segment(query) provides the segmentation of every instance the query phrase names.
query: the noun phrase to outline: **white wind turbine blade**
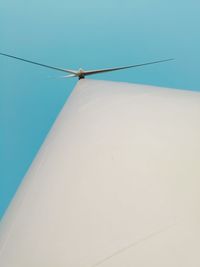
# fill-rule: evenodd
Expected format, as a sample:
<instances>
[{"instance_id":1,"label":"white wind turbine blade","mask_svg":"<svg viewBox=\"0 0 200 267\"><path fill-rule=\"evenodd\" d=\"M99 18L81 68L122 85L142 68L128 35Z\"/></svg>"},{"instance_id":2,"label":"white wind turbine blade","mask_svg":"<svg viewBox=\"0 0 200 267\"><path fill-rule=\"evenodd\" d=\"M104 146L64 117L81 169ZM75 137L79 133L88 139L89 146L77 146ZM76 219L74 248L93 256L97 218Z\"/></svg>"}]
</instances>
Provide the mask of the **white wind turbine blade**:
<instances>
[{"instance_id":1,"label":"white wind turbine blade","mask_svg":"<svg viewBox=\"0 0 200 267\"><path fill-rule=\"evenodd\" d=\"M77 77L77 75L75 74L71 74L69 75L63 76L60 78L70 78Z\"/></svg>"},{"instance_id":2,"label":"white wind turbine blade","mask_svg":"<svg viewBox=\"0 0 200 267\"><path fill-rule=\"evenodd\" d=\"M7 54L1 53L0 54L0 55L12 58L18 60L29 63L40 66L45 67L51 69L53 69L59 71L70 73L75 74L76 72L77 71L66 69L60 68L52 66L51 66L44 64L32 61L22 58Z\"/></svg>"},{"instance_id":3,"label":"white wind turbine blade","mask_svg":"<svg viewBox=\"0 0 200 267\"><path fill-rule=\"evenodd\" d=\"M155 64L169 61L174 60L172 57L171 59L159 60L160 61L148 62L146 63L133 65L120 67L112 68L103 69L95 70L84 71L84 76L89 75L97 74L101 73L114 71L126 69L130 68L139 67L147 65Z\"/></svg>"}]
</instances>

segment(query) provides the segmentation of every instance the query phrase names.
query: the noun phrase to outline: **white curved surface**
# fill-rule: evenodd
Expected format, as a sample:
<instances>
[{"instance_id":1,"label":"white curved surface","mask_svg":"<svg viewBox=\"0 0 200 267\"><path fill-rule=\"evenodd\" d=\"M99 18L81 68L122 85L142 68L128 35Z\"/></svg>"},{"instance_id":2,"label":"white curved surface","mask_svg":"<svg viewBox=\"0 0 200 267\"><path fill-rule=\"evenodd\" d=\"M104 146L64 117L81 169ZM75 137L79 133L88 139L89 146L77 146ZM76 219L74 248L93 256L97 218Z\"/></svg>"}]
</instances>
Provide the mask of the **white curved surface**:
<instances>
[{"instance_id":1,"label":"white curved surface","mask_svg":"<svg viewBox=\"0 0 200 267\"><path fill-rule=\"evenodd\" d=\"M56 121L11 204L0 226L0 267L90 267L99 266L106 267L155 267L200 266L199 248L200 242L200 93L131 84L88 80L80 80Z\"/></svg>"}]
</instances>

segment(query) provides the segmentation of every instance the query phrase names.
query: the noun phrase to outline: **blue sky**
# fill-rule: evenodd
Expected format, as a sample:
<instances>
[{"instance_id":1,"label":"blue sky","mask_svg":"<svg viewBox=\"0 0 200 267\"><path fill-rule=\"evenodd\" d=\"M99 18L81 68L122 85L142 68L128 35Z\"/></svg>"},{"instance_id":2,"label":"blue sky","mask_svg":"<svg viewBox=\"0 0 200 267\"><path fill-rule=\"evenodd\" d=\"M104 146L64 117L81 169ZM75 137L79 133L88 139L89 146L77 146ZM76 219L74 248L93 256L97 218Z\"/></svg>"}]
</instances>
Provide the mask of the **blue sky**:
<instances>
[{"instance_id":1,"label":"blue sky","mask_svg":"<svg viewBox=\"0 0 200 267\"><path fill-rule=\"evenodd\" d=\"M100 68L141 63L148 61L174 57L177 61L147 67L95 76L94 79L121 81L156 85L191 90L200 91L199 65L200 61L200 36L199 32L200 18L199 14L200 2L196 0L185 1L175 0L164 1L160 0L151 0L119 1L115 0L87 1L73 1L59 0L55 1L45 0L26 1L18 0L2 0L0 6L0 51L33 60L60 67L72 68ZM0 57L0 194L0 218L5 211L56 117L76 83L76 79L59 79L63 74L6 58Z\"/></svg>"}]
</instances>

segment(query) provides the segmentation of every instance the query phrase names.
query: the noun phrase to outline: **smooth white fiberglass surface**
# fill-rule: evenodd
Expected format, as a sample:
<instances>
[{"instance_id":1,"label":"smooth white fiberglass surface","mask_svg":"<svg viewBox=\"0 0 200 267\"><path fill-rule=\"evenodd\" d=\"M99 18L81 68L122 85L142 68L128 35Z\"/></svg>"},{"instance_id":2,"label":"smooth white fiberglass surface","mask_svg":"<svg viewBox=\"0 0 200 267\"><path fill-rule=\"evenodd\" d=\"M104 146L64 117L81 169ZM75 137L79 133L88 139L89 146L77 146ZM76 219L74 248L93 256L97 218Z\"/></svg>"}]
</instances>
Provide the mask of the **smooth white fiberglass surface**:
<instances>
[{"instance_id":1,"label":"smooth white fiberglass surface","mask_svg":"<svg viewBox=\"0 0 200 267\"><path fill-rule=\"evenodd\" d=\"M89 80L85 79L78 82L72 94L62 110L33 163L3 219L0 226L0 266L5 267L119 267L123 266L130 267L177 267L200 266L199 248L200 244L200 93L134 84Z\"/></svg>"}]
</instances>

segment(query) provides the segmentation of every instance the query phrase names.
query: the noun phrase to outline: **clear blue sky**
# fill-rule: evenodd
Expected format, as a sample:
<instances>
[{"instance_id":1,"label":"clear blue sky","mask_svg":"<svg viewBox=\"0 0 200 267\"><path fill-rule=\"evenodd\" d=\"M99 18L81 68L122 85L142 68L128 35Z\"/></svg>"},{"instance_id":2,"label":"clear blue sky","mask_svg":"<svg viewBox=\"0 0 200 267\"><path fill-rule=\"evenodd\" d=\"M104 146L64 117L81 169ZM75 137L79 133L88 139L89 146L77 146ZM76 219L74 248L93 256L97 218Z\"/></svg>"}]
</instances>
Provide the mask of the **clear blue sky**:
<instances>
[{"instance_id":1,"label":"clear blue sky","mask_svg":"<svg viewBox=\"0 0 200 267\"><path fill-rule=\"evenodd\" d=\"M177 0L141 0L127 1L107 0L95 1L37 0L33 1L11 0L2 0L0 6L0 52L9 53L22 57L60 67L73 68L100 68L141 63L175 56L176 61L142 68L95 76L94 79L99 79L148 84L191 90L200 90L200 77L199 73L200 57L200 36L199 32L200 18L199 14L200 2L196 0L185 1ZM57 115L76 83L76 80L60 79L61 73L38 67L6 58L0 57L0 209L0 216L2 216L37 152Z\"/></svg>"}]
</instances>

